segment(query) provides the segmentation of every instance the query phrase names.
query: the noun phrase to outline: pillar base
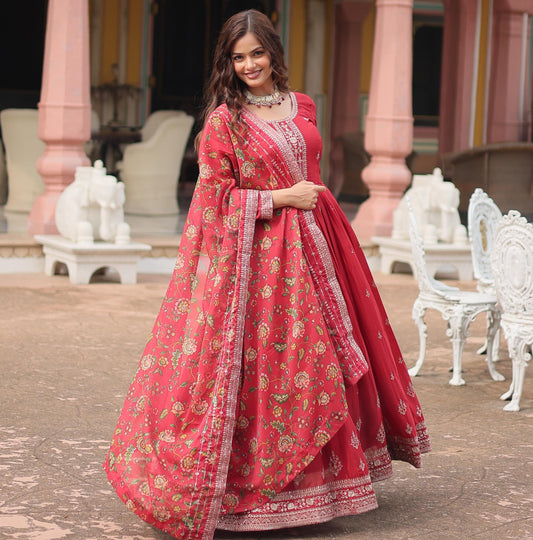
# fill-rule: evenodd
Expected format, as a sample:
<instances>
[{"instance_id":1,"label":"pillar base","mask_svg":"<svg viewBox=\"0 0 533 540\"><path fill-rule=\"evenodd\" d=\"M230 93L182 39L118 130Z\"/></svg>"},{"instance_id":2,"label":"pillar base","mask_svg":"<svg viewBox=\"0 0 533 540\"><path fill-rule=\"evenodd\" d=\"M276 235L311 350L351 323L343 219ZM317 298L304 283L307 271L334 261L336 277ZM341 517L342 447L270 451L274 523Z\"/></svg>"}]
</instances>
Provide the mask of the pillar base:
<instances>
[{"instance_id":1,"label":"pillar base","mask_svg":"<svg viewBox=\"0 0 533 540\"><path fill-rule=\"evenodd\" d=\"M374 195L363 202L351 224L360 242L365 241L369 241L373 236L386 237L390 237L392 233L393 213L399 204L400 198L382 197Z\"/></svg>"},{"instance_id":2,"label":"pillar base","mask_svg":"<svg viewBox=\"0 0 533 540\"><path fill-rule=\"evenodd\" d=\"M28 218L27 227L28 234L59 234L55 221L55 212L57 201L61 193L62 192L49 192L41 195L35 200Z\"/></svg>"},{"instance_id":3,"label":"pillar base","mask_svg":"<svg viewBox=\"0 0 533 540\"><path fill-rule=\"evenodd\" d=\"M363 170L362 175L364 181L369 188L370 196L360 207L351 224L359 239L368 241L374 236L391 236L393 225L393 214L399 204L405 190L411 182L411 173L407 167L404 159L388 157L372 157L370 164Z\"/></svg>"}]
</instances>

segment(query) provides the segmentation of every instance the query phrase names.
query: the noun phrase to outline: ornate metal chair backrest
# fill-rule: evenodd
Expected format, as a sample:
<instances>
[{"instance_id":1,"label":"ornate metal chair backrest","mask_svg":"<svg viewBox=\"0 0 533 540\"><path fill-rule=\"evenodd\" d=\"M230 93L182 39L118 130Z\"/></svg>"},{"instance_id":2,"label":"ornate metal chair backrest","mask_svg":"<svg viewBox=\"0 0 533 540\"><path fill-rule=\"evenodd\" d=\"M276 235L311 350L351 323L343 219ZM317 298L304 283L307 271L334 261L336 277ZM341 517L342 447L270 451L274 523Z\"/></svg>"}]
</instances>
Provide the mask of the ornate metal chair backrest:
<instances>
[{"instance_id":1,"label":"ornate metal chair backrest","mask_svg":"<svg viewBox=\"0 0 533 540\"><path fill-rule=\"evenodd\" d=\"M476 188L470 199L468 209L468 234L471 245L472 259L472 264L474 277L477 281L478 290L482 292L489 292L493 290L494 281L491 268L490 259L490 255L494 240L495 231L498 223L502 216L501 211L491 198L480 188Z\"/></svg>"},{"instance_id":2,"label":"ornate metal chair backrest","mask_svg":"<svg viewBox=\"0 0 533 540\"><path fill-rule=\"evenodd\" d=\"M502 217L496 230L493 248L490 256L491 266L497 298L504 315L511 314L513 318L524 317L529 323L533 325L533 227L517 210L511 210L508 214Z\"/></svg>"},{"instance_id":3,"label":"ornate metal chair backrest","mask_svg":"<svg viewBox=\"0 0 533 540\"><path fill-rule=\"evenodd\" d=\"M526 365L532 359L533 333L533 227L517 210L511 210L508 214L502 217L496 230L493 248L490 257L496 295L502 313L501 322L508 344L509 355L512 360L512 380L509 390L499 397L503 400L512 399L503 409L509 411L519 411Z\"/></svg>"},{"instance_id":4,"label":"ornate metal chair backrest","mask_svg":"<svg viewBox=\"0 0 533 540\"><path fill-rule=\"evenodd\" d=\"M417 280L420 292L425 293L441 294L441 290L440 283L431 276L428 271L426 266L424 245L423 239L418 227L417 221L408 196L406 196L408 211L408 228L413 258L414 269L414 273Z\"/></svg>"}]
</instances>

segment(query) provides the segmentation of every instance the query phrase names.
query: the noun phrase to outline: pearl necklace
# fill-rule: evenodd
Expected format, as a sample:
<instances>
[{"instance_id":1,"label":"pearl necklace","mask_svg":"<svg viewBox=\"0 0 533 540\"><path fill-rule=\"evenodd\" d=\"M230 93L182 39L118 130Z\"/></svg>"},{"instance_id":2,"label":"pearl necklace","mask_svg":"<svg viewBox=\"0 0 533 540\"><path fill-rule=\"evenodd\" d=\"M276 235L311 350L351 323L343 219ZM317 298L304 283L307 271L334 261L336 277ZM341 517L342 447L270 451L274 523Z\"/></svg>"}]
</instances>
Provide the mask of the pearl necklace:
<instances>
[{"instance_id":1,"label":"pearl necklace","mask_svg":"<svg viewBox=\"0 0 533 540\"><path fill-rule=\"evenodd\" d=\"M259 96L252 94L247 88L245 91L245 102L248 104L254 105L259 108L263 106L267 106L271 109L273 105L280 105L284 100L284 98L280 91L274 86L274 92L269 95L263 95Z\"/></svg>"}]
</instances>

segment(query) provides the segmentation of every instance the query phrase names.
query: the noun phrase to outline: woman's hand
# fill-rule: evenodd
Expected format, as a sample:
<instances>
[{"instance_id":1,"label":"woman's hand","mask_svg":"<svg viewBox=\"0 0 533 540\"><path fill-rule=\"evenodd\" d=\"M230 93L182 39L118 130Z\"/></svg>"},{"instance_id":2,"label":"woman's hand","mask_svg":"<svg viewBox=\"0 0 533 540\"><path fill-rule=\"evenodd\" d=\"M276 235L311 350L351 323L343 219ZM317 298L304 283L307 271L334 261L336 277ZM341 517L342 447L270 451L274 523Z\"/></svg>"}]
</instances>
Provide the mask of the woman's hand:
<instances>
[{"instance_id":1,"label":"woman's hand","mask_svg":"<svg viewBox=\"0 0 533 540\"><path fill-rule=\"evenodd\" d=\"M281 189L272 191L273 203L274 209L286 206L290 206L304 210L310 210L315 209L319 193L324 191L328 188L322 185L318 185L312 182L306 181L301 181L288 188Z\"/></svg>"}]
</instances>

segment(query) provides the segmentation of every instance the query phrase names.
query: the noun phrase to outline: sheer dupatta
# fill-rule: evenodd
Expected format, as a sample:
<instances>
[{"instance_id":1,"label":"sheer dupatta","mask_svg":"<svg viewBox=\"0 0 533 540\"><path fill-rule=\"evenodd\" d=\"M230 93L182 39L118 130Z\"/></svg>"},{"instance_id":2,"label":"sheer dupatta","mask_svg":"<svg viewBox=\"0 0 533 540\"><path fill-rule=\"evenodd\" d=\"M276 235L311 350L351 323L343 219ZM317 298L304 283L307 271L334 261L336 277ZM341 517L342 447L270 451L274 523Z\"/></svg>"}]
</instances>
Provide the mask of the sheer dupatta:
<instances>
[{"instance_id":1,"label":"sheer dupatta","mask_svg":"<svg viewBox=\"0 0 533 540\"><path fill-rule=\"evenodd\" d=\"M134 380L127 394L124 407L104 466L111 482L128 507L148 522L178 537L187 538L212 538L225 485L235 417L235 405L240 379L243 328L250 255L255 223L259 207L259 191L238 189L231 162L223 157L219 170L213 170L208 158L200 167L200 176L190 209L172 278ZM206 139L217 136L207 130ZM206 141L200 153L205 154Z\"/></svg>"}]
</instances>

